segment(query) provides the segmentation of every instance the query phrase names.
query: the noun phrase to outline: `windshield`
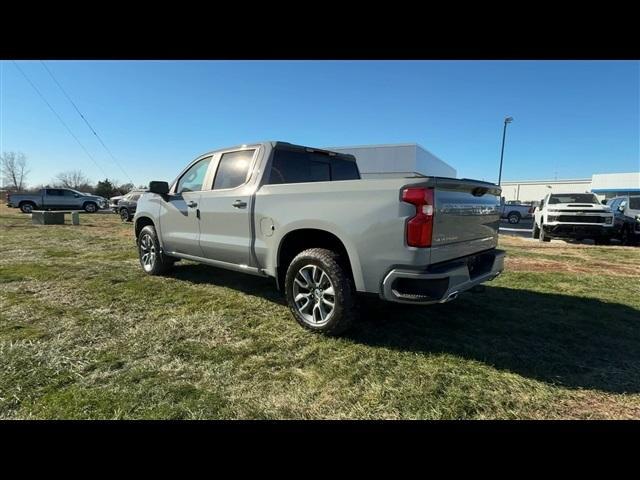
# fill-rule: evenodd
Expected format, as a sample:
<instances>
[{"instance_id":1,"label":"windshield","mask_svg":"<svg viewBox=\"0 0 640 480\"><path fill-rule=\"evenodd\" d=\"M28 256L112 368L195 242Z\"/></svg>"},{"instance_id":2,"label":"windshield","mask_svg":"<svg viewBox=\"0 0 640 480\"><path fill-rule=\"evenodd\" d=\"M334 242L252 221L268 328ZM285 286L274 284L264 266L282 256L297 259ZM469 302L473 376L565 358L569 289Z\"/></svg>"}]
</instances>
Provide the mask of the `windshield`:
<instances>
[{"instance_id":1,"label":"windshield","mask_svg":"<svg viewBox=\"0 0 640 480\"><path fill-rule=\"evenodd\" d=\"M632 196L634 197L630 197L629 208L632 210L640 210L640 196Z\"/></svg>"},{"instance_id":2,"label":"windshield","mask_svg":"<svg viewBox=\"0 0 640 480\"><path fill-rule=\"evenodd\" d=\"M555 194L551 195L548 204L570 203L581 203L600 204L596 196L592 194Z\"/></svg>"}]
</instances>

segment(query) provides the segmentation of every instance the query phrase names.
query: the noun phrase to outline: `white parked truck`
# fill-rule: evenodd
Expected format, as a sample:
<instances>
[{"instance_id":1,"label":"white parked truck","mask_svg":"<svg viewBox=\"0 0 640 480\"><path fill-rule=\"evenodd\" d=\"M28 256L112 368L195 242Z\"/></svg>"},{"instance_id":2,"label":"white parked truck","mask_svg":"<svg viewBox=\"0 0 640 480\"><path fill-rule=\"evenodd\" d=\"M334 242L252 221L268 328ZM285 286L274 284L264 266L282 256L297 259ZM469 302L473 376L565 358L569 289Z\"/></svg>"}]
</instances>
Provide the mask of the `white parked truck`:
<instances>
[{"instance_id":1,"label":"white parked truck","mask_svg":"<svg viewBox=\"0 0 640 480\"><path fill-rule=\"evenodd\" d=\"M596 196L591 193L549 193L541 202L534 213L534 224L532 234L533 238L538 239L542 242L548 242L553 238L566 238L578 240L587 239L593 239L596 244L608 244L613 232L613 215L609 207L600 203Z\"/></svg>"}]
</instances>

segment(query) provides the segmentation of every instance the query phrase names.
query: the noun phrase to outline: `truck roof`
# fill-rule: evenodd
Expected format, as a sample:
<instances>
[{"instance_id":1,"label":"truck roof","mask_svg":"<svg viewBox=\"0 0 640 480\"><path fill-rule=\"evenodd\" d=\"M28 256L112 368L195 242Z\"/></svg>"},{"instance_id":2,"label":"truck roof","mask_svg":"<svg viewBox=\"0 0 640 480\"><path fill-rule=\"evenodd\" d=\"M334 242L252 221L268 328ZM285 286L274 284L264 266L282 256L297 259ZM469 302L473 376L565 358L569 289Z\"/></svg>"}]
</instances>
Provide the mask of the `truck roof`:
<instances>
[{"instance_id":1,"label":"truck roof","mask_svg":"<svg viewBox=\"0 0 640 480\"><path fill-rule=\"evenodd\" d=\"M241 148L263 146L270 144L273 148L280 147L297 150L303 150L329 154L338 156L346 160L356 161L356 157L351 154L343 153L316 147L312 147L275 140L266 141L254 142L219 148L204 153L198 156L214 154L220 151Z\"/></svg>"}]
</instances>

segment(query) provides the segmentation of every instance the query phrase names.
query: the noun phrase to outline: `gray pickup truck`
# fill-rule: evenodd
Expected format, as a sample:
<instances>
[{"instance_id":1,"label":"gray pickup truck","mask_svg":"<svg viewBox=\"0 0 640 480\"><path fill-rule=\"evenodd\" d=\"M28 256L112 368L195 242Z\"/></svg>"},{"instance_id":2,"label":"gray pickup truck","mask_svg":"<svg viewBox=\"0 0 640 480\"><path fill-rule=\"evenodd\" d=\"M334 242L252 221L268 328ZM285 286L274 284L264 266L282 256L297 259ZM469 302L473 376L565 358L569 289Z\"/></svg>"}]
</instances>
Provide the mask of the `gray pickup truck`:
<instances>
[{"instance_id":1,"label":"gray pickup truck","mask_svg":"<svg viewBox=\"0 0 640 480\"><path fill-rule=\"evenodd\" d=\"M10 207L17 207L24 213L30 213L34 210L84 210L92 214L101 208L106 208L107 202L105 198L99 196L89 195L72 189L62 188L45 188L34 194L10 194L7 199L7 205Z\"/></svg>"},{"instance_id":2,"label":"gray pickup truck","mask_svg":"<svg viewBox=\"0 0 640 480\"><path fill-rule=\"evenodd\" d=\"M147 274L161 274L181 258L217 267L274 278L279 289L284 290L289 307L298 322L312 331L336 335L348 328L356 316L356 294L373 294L387 301L418 304L444 303L478 284L495 278L503 271L504 252L497 249L500 214L500 186L480 181L437 177L361 179L354 156L280 142L264 142L213 151L202 155L189 164L170 186L167 182L151 182L149 191L140 197L134 219L136 243L142 268Z\"/></svg>"},{"instance_id":3,"label":"gray pickup truck","mask_svg":"<svg viewBox=\"0 0 640 480\"><path fill-rule=\"evenodd\" d=\"M518 224L521 219L529 219L533 217L534 207L527 205L512 203L501 203L501 218L507 219L510 224Z\"/></svg>"}]
</instances>

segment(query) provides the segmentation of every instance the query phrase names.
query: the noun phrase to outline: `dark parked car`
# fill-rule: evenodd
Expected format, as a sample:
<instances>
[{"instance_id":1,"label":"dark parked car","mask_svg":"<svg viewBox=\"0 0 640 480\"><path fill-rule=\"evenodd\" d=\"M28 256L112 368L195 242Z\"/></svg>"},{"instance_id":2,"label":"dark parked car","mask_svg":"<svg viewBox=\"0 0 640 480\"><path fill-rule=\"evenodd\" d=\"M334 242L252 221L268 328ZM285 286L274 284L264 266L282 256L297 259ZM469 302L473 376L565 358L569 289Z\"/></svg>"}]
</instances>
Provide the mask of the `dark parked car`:
<instances>
[{"instance_id":1,"label":"dark parked car","mask_svg":"<svg viewBox=\"0 0 640 480\"><path fill-rule=\"evenodd\" d=\"M614 237L620 240L623 245L637 245L640 241L640 195L632 195L630 196L622 196L611 199L608 203L614 215Z\"/></svg>"},{"instance_id":2,"label":"dark parked car","mask_svg":"<svg viewBox=\"0 0 640 480\"><path fill-rule=\"evenodd\" d=\"M123 221L131 222L135 214L138 200L140 196L145 192L143 191L133 191L121 197L113 208L114 212L118 214Z\"/></svg>"}]
</instances>

